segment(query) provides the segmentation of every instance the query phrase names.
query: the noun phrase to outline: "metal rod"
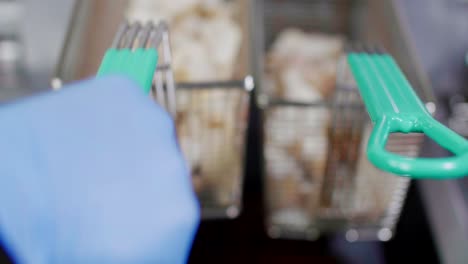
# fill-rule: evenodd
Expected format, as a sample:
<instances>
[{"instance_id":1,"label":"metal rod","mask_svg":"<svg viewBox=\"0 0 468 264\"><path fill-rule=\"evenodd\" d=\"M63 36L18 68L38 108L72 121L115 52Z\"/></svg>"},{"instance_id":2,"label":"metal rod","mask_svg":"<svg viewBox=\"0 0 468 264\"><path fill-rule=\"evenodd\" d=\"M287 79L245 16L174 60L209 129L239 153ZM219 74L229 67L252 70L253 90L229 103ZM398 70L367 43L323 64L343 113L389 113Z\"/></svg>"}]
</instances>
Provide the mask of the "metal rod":
<instances>
[{"instance_id":1,"label":"metal rod","mask_svg":"<svg viewBox=\"0 0 468 264\"><path fill-rule=\"evenodd\" d=\"M141 48L145 48L147 41L149 38L150 33L154 26L152 22L148 22L141 30L139 30L137 35L134 41L133 42L133 49Z\"/></svg>"},{"instance_id":2,"label":"metal rod","mask_svg":"<svg viewBox=\"0 0 468 264\"><path fill-rule=\"evenodd\" d=\"M111 48L117 49L120 48L120 45L123 37L128 29L129 25L128 21L125 20L125 21L121 23L119 27L111 45Z\"/></svg>"},{"instance_id":3,"label":"metal rod","mask_svg":"<svg viewBox=\"0 0 468 264\"><path fill-rule=\"evenodd\" d=\"M153 27L153 28L150 33L149 37L145 46L147 47L145 48L154 48L158 49L163 37L162 35L163 33L160 24L156 25L158 26Z\"/></svg>"},{"instance_id":4,"label":"metal rod","mask_svg":"<svg viewBox=\"0 0 468 264\"><path fill-rule=\"evenodd\" d=\"M132 24L131 24L125 35L124 43L122 44L122 48L131 49L132 49L134 41L141 27L140 23L136 22Z\"/></svg>"},{"instance_id":5,"label":"metal rod","mask_svg":"<svg viewBox=\"0 0 468 264\"><path fill-rule=\"evenodd\" d=\"M157 69L155 70L160 71L165 71L171 69L171 66L170 65L165 63L162 63L157 65Z\"/></svg>"},{"instance_id":6,"label":"metal rod","mask_svg":"<svg viewBox=\"0 0 468 264\"><path fill-rule=\"evenodd\" d=\"M162 107L166 109L166 102L164 94L164 88L163 81L162 77L163 77L161 72L156 72L154 76L154 80L153 81L155 89L155 92L156 98L158 102Z\"/></svg>"},{"instance_id":7,"label":"metal rod","mask_svg":"<svg viewBox=\"0 0 468 264\"><path fill-rule=\"evenodd\" d=\"M177 87L180 88L187 89L208 88L237 88L244 89L244 80L231 80L227 81L222 81L202 82L191 82L187 83L185 82L177 83Z\"/></svg>"},{"instance_id":8,"label":"metal rod","mask_svg":"<svg viewBox=\"0 0 468 264\"><path fill-rule=\"evenodd\" d=\"M175 117L176 111L175 81L172 70L169 66L165 73L165 78L167 86L166 93L167 97L168 111ZM164 23L160 23L160 27L163 31L163 38L162 42L163 46L164 62L165 65L171 65L172 58L171 54L170 45L169 34L167 29L167 25Z\"/></svg>"}]
</instances>

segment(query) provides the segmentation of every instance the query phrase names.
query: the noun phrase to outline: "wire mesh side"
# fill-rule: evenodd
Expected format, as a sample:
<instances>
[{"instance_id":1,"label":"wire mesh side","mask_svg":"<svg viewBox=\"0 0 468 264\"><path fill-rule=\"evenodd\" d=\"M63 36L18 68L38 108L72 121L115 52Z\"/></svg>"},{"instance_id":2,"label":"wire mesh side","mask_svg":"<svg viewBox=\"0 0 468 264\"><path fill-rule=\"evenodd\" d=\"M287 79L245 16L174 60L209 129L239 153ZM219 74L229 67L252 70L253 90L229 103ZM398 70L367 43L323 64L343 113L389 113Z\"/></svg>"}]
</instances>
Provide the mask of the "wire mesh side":
<instances>
[{"instance_id":1,"label":"wire mesh side","mask_svg":"<svg viewBox=\"0 0 468 264\"><path fill-rule=\"evenodd\" d=\"M336 88L333 96L331 109L332 117L328 132L329 148L326 170L326 175L321 197L322 210L321 215L322 218L328 218L345 217L349 212L350 205L355 191L354 185L355 181L356 164L359 157L360 145L362 140L363 128L368 119L366 115L365 110L354 80L347 63L346 57L342 55L342 58L338 61L336 79Z\"/></svg>"},{"instance_id":2,"label":"wire mesh side","mask_svg":"<svg viewBox=\"0 0 468 264\"><path fill-rule=\"evenodd\" d=\"M285 230L291 234L296 233L308 233L312 237L316 233L314 229L314 219L319 209L319 199L324 177L328 147L327 136L327 128L330 116L329 110L325 107L270 106L266 109L264 115L264 123L265 143L264 147L266 196L268 208L269 233L274 236L280 236Z\"/></svg>"},{"instance_id":3,"label":"wire mesh side","mask_svg":"<svg viewBox=\"0 0 468 264\"><path fill-rule=\"evenodd\" d=\"M348 227L352 229L356 240L378 239L384 241L388 240L392 237L394 230L402 209L410 182L409 178L400 177L381 171L368 162L366 155L367 142L373 126L369 122L365 128L364 139L361 146L360 155L357 167L356 195L353 206L354 211L349 223ZM409 134L395 133L390 135L386 148L388 151L402 155L413 157L418 155L423 139L423 134ZM360 232L359 227L364 231Z\"/></svg>"},{"instance_id":4,"label":"wire mesh side","mask_svg":"<svg viewBox=\"0 0 468 264\"><path fill-rule=\"evenodd\" d=\"M240 87L236 89L228 88L206 88L200 87L196 89L178 89L176 93L177 105L176 124L180 146L191 169L193 184L202 206L202 214L203 218L236 217L240 210L240 203L244 162L244 150L246 135L249 93Z\"/></svg>"}]
</instances>

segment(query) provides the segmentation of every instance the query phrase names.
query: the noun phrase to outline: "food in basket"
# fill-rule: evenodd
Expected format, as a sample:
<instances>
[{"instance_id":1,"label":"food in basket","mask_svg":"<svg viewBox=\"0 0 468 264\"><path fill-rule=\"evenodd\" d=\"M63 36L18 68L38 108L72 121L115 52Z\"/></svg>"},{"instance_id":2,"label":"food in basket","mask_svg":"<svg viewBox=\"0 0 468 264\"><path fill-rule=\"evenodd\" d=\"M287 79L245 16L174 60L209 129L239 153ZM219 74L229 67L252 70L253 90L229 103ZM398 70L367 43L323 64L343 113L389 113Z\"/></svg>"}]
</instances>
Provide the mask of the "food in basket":
<instances>
[{"instance_id":1,"label":"food in basket","mask_svg":"<svg viewBox=\"0 0 468 264\"><path fill-rule=\"evenodd\" d=\"M267 55L266 64L266 77L274 79L276 84L272 87L267 87L271 96L298 102L308 102L319 101L332 95L335 86L337 61L342 54L344 41L340 36L317 33L306 33L298 29L287 29L280 33Z\"/></svg>"},{"instance_id":2,"label":"food in basket","mask_svg":"<svg viewBox=\"0 0 468 264\"><path fill-rule=\"evenodd\" d=\"M241 45L242 37L241 26L234 18L236 6L229 2L221 0L161 0L157 1L145 0L131 0L126 15L131 19L137 19L143 21L157 21L164 20L168 22L170 27L174 74L177 81L202 81L225 80L232 77Z\"/></svg>"},{"instance_id":3,"label":"food in basket","mask_svg":"<svg viewBox=\"0 0 468 264\"><path fill-rule=\"evenodd\" d=\"M242 172L242 151L244 132L242 125L247 122L245 112L247 108L245 93L240 89L199 88L203 89L178 89L176 93L177 103L176 125L181 148L191 168L193 184L204 208L227 207L238 202ZM154 21L166 20L170 29L173 72L176 82L206 82L232 79L236 69L242 42L241 26L235 18L237 6L233 1L215 0L130 0L127 16L131 19Z\"/></svg>"},{"instance_id":4,"label":"food in basket","mask_svg":"<svg viewBox=\"0 0 468 264\"><path fill-rule=\"evenodd\" d=\"M288 225L295 228L308 226L319 210L320 204L320 196L326 164L328 144L327 131L329 124L330 114L328 108L324 106L309 107L287 106L275 106L266 112L265 127L265 141L266 176L271 177L268 181L269 197L272 215L270 220L276 225ZM265 79L267 93L274 98L303 103L315 103L322 102L331 96L335 88L337 62L342 53L344 42L342 38L338 36L315 33L306 33L297 29L287 29L280 33L267 54Z\"/></svg>"}]
</instances>

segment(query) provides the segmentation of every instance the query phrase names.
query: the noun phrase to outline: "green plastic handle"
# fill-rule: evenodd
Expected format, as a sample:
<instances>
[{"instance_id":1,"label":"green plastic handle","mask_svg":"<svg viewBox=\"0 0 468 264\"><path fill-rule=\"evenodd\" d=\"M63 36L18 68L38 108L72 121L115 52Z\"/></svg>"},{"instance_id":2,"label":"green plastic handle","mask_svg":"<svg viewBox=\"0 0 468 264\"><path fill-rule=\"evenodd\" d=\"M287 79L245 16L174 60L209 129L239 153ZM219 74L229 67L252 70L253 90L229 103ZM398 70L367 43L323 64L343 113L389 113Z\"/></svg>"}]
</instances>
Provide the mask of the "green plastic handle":
<instances>
[{"instance_id":1,"label":"green plastic handle","mask_svg":"<svg viewBox=\"0 0 468 264\"><path fill-rule=\"evenodd\" d=\"M468 141L434 119L420 100L392 57L386 54L350 53L348 57L348 61L358 86L360 93L374 126L367 147L367 157L377 167L385 171L413 178L449 179L461 177L468 175ZM396 132L410 133L414 132L425 134L443 147L452 152L455 156L444 158L421 158L407 157L388 152L385 148L386 143L390 134Z\"/></svg>"},{"instance_id":2,"label":"green plastic handle","mask_svg":"<svg viewBox=\"0 0 468 264\"><path fill-rule=\"evenodd\" d=\"M125 49L108 49L104 56L97 74L97 76L112 74L123 74L136 81L145 93L149 93L151 88L152 82L158 59L158 54L156 49L151 48L147 49L140 48L135 50Z\"/></svg>"}]
</instances>

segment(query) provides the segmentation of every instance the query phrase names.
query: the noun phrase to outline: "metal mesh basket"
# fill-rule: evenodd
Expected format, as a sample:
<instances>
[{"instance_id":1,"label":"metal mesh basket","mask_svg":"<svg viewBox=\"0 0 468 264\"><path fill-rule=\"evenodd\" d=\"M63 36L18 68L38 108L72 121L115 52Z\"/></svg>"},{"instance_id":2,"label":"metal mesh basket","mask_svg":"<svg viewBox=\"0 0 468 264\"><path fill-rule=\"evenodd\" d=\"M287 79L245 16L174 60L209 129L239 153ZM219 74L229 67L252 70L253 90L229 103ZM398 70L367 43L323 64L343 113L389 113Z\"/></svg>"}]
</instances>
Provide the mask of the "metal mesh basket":
<instances>
[{"instance_id":1,"label":"metal mesh basket","mask_svg":"<svg viewBox=\"0 0 468 264\"><path fill-rule=\"evenodd\" d=\"M178 79L175 75L175 120L180 145L185 157L191 168L193 183L202 207L203 218L235 217L239 214L244 161L245 136L248 119L250 92L253 88L253 80L248 74L250 70L249 58L250 40L247 26L248 22L242 17L243 11L235 17L241 29L242 39L231 74L218 78L194 81L189 78ZM64 83L94 75L99 65L102 55L109 46L119 24L129 12L129 6L135 7L134 1L121 0L117 1L77 1L67 38L57 70L51 85L56 87ZM160 50L161 57L153 84L153 95L155 100L165 106L161 93L173 80L172 71L178 70L174 65L174 53ZM248 1L232 1L232 8L248 11ZM138 14L133 14L132 20L139 20ZM215 34L213 38L221 38ZM142 19L152 18L151 15ZM171 31L171 23L168 30Z\"/></svg>"},{"instance_id":2,"label":"metal mesh basket","mask_svg":"<svg viewBox=\"0 0 468 264\"><path fill-rule=\"evenodd\" d=\"M343 35L349 41L380 43L397 59L424 102L431 102L432 98L426 79L420 72L412 54L396 12L390 1L322 1L318 0L312 1L299 0L291 1L265 0L258 3L255 10L258 18L258 32L264 32L258 48L260 58L268 63L258 65L260 77L258 103L263 110L264 128L264 144L263 148L268 234L273 237L315 239L322 233L333 232L344 232L348 241L375 239L385 241L391 238L405 198L410 180L379 171L367 161L365 150L371 129L371 125L346 62L336 57L335 65L334 84L327 96L320 100L303 100L299 95L296 99L286 98L278 91L277 75L270 73L269 59L264 52L272 49L272 43L281 31L292 26L307 32ZM417 156L423 137L418 134L395 134L390 137L387 144L388 150L409 156ZM320 72L321 62L316 62L313 74Z\"/></svg>"}]
</instances>

